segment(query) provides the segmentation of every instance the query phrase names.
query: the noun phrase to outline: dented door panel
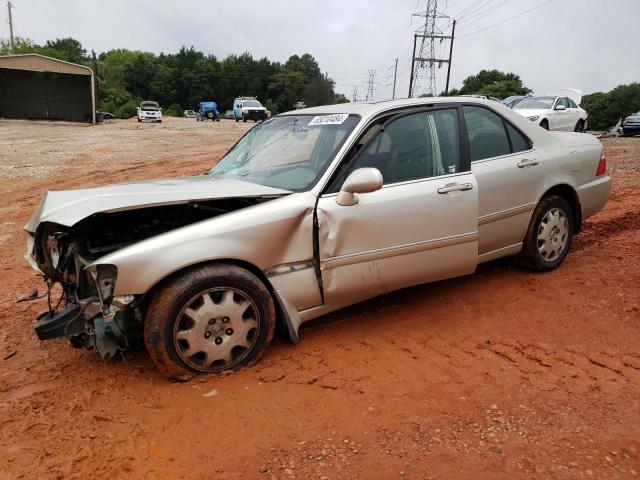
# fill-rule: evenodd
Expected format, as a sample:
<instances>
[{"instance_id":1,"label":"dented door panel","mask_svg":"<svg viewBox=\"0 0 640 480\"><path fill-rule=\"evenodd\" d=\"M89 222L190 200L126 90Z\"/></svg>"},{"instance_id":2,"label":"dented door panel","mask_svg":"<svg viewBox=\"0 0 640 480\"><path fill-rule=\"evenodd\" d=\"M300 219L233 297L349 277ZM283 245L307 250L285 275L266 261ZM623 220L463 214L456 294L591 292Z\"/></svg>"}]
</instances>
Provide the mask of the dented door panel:
<instances>
[{"instance_id":1,"label":"dented door panel","mask_svg":"<svg viewBox=\"0 0 640 480\"><path fill-rule=\"evenodd\" d=\"M471 172L385 186L377 192L359 195L357 204L350 206L337 205L334 194L321 197L318 206L320 261L325 303L335 304L351 303L405 287L474 272L477 261L477 226L478 204L477 182ZM462 184L470 184L467 190L438 193L439 189Z\"/></svg>"}]
</instances>

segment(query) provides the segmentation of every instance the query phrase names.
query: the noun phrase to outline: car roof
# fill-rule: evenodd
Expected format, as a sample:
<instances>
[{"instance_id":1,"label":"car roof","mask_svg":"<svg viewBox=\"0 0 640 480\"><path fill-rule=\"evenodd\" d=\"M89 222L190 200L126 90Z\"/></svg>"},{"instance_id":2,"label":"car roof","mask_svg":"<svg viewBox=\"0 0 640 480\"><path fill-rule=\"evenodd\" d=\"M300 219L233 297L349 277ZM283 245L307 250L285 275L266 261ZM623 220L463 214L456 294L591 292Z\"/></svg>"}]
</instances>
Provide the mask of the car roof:
<instances>
[{"instance_id":1,"label":"car roof","mask_svg":"<svg viewBox=\"0 0 640 480\"><path fill-rule=\"evenodd\" d=\"M373 116L379 113L396 108L434 104L455 103L474 103L482 105L494 106L499 103L491 100L474 97L420 97L418 98L409 98L376 102L368 102L346 103L306 108L282 113L281 115L299 115L308 114L312 115L335 114L353 114L365 117Z\"/></svg>"}]
</instances>

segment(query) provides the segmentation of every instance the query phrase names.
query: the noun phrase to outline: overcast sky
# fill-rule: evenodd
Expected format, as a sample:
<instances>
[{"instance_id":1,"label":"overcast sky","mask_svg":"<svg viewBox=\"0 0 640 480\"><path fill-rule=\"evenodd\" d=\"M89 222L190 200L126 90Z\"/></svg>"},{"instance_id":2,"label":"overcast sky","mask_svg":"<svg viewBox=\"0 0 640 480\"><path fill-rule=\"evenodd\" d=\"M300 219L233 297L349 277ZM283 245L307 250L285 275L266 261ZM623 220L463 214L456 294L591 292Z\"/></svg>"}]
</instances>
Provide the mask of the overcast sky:
<instances>
[{"instance_id":1,"label":"overcast sky","mask_svg":"<svg viewBox=\"0 0 640 480\"><path fill-rule=\"evenodd\" d=\"M421 19L410 15L425 8L426 0L226 0L161 0L11 0L14 4L14 33L42 43L48 39L72 36L97 53L116 48L175 53L183 44L222 57L232 53L250 52L254 56L284 61L292 54L311 53L336 82L338 91L350 98L356 85L360 99L366 95L368 71L376 70L374 100L391 99L392 65L399 58L397 96L407 97L413 32L420 27ZM439 11L458 20L453 55L451 85L458 88L464 78L486 67L518 73L526 85L541 95L553 89L565 87L579 88L585 93L609 90L617 85L640 81L640 0L439 0ZM437 74L437 92L444 89L447 69L444 64ZM7 38L6 7L3 0L0 37ZM449 20L441 18L438 23L446 33L450 32ZM437 55L448 55L448 44L438 45Z\"/></svg>"}]
</instances>

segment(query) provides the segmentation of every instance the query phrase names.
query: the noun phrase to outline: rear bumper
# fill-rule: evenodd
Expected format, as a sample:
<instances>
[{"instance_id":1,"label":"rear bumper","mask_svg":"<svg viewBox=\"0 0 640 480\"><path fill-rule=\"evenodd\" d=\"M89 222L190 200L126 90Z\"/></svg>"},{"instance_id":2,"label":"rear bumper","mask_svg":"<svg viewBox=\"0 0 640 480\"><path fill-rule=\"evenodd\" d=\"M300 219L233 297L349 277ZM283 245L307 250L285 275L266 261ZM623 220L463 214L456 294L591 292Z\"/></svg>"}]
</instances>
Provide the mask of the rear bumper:
<instances>
[{"instance_id":1,"label":"rear bumper","mask_svg":"<svg viewBox=\"0 0 640 480\"><path fill-rule=\"evenodd\" d=\"M583 220L593 215L602 209L608 200L611 187L611 177L607 175L600 176L593 181L583 185L577 188L577 192L582 209L582 216Z\"/></svg>"}]
</instances>

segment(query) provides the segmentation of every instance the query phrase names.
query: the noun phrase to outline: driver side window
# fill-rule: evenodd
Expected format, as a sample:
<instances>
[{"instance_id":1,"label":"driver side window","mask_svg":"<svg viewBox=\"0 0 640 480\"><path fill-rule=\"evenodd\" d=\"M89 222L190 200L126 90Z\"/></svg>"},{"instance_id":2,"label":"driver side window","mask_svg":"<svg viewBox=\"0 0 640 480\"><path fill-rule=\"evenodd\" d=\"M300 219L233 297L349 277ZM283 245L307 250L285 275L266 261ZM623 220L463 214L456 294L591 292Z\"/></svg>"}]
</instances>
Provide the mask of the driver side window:
<instances>
[{"instance_id":1,"label":"driver side window","mask_svg":"<svg viewBox=\"0 0 640 480\"><path fill-rule=\"evenodd\" d=\"M460 139L458 125L457 109L445 109L411 114L399 118L386 126L354 161L343 178L356 169L367 167L377 168L382 174L385 185L460 172Z\"/></svg>"}]
</instances>

